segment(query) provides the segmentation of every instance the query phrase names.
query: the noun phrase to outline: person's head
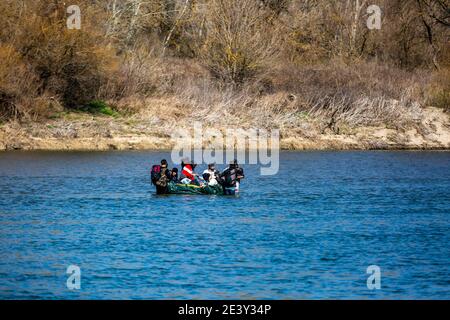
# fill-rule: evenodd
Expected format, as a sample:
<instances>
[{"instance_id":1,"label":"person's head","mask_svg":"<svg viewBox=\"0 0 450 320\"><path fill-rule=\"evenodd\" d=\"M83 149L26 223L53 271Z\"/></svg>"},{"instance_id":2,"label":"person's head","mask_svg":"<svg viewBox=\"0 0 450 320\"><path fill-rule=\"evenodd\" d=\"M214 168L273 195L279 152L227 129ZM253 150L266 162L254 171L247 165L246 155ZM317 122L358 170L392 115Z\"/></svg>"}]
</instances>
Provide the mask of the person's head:
<instances>
[{"instance_id":1,"label":"person's head","mask_svg":"<svg viewBox=\"0 0 450 320\"><path fill-rule=\"evenodd\" d=\"M215 164L213 163L209 164L208 165L208 169L214 171L215 169Z\"/></svg>"},{"instance_id":2,"label":"person's head","mask_svg":"<svg viewBox=\"0 0 450 320\"><path fill-rule=\"evenodd\" d=\"M167 160L163 159L161 161L161 167L163 168L167 168L168 165Z\"/></svg>"},{"instance_id":3,"label":"person's head","mask_svg":"<svg viewBox=\"0 0 450 320\"><path fill-rule=\"evenodd\" d=\"M177 168L173 168L171 172L172 174L172 176L177 176L178 174L178 169Z\"/></svg>"}]
</instances>

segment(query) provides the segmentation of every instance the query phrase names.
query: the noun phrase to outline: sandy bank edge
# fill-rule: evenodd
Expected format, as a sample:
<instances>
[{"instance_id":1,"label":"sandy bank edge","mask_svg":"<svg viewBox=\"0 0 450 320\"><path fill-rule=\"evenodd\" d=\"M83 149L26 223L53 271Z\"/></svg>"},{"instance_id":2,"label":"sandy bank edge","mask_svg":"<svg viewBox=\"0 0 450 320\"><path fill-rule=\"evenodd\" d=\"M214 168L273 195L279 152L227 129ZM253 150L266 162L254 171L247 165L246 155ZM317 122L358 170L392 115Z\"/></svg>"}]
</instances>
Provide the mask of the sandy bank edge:
<instances>
[{"instance_id":1,"label":"sandy bank edge","mask_svg":"<svg viewBox=\"0 0 450 320\"><path fill-rule=\"evenodd\" d=\"M395 129L382 126L378 127L364 127L356 128L345 134L336 134L329 132L307 136L301 135L295 130L281 130L280 149L285 150L450 150L450 116L438 108L424 108L424 116L420 125L405 129ZM60 151L95 151L118 150L171 150L174 145L168 134L160 134L150 131L109 133L104 136L99 135L89 136L91 133L81 128L74 137L67 136L55 137L55 133L48 130L46 134L33 134L34 131L21 127L12 129L3 125L0 129L0 151L11 150L37 150ZM41 127L49 126L48 122ZM103 124L99 123L98 128Z\"/></svg>"}]
</instances>

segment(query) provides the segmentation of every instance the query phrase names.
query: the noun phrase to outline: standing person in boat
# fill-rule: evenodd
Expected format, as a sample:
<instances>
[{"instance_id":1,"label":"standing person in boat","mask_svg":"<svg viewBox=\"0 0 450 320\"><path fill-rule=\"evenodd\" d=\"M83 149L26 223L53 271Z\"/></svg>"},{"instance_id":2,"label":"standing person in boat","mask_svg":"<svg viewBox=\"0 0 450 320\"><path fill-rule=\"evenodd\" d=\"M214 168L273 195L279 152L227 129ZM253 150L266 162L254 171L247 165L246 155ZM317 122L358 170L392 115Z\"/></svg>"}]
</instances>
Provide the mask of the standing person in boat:
<instances>
[{"instance_id":1,"label":"standing person in boat","mask_svg":"<svg viewBox=\"0 0 450 320\"><path fill-rule=\"evenodd\" d=\"M171 173L169 169L168 168L168 164L166 160L162 158L161 162L159 175L156 177L154 185L155 183L157 194L166 194L167 192L167 187L171 177Z\"/></svg>"},{"instance_id":2,"label":"standing person in boat","mask_svg":"<svg viewBox=\"0 0 450 320\"><path fill-rule=\"evenodd\" d=\"M245 178L244 172L243 168L240 167L236 158L234 161L234 163L236 167L237 172L236 187L236 192L239 192L240 184L240 180Z\"/></svg>"},{"instance_id":3,"label":"standing person in boat","mask_svg":"<svg viewBox=\"0 0 450 320\"><path fill-rule=\"evenodd\" d=\"M214 186L218 184L218 178L220 174L215 168L215 164L213 162L212 164L208 164L208 168L204 171L202 176L204 180L208 183L209 186Z\"/></svg>"},{"instance_id":4,"label":"standing person in boat","mask_svg":"<svg viewBox=\"0 0 450 320\"><path fill-rule=\"evenodd\" d=\"M222 184L225 195L233 195L239 191L239 185L240 179L243 179L244 177L243 169L239 167L236 159L220 174L221 185Z\"/></svg>"}]
</instances>

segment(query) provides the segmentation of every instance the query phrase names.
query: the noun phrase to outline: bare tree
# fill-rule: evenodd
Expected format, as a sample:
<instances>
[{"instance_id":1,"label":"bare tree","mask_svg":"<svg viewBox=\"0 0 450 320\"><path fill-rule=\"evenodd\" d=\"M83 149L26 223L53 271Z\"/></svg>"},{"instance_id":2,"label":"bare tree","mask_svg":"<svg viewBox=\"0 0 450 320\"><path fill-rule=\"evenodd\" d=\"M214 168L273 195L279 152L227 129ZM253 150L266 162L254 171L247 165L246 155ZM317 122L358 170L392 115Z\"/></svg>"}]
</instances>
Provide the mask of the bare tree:
<instances>
[{"instance_id":1,"label":"bare tree","mask_svg":"<svg viewBox=\"0 0 450 320\"><path fill-rule=\"evenodd\" d=\"M267 23L265 9L253 0L211 0L208 5L206 13L206 34L200 49L200 56L216 77L238 84L260 72L276 55L279 49L277 40L276 27Z\"/></svg>"}]
</instances>

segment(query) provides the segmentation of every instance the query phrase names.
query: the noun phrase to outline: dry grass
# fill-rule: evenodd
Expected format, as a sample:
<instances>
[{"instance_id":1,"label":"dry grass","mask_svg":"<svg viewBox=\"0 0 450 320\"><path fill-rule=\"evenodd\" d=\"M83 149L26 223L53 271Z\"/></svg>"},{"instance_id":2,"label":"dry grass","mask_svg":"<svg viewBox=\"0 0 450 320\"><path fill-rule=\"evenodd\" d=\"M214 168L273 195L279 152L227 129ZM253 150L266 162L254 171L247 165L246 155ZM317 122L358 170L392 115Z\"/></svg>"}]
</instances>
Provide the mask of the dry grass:
<instances>
[{"instance_id":1,"label":"dry grass","mask_svg":"<svg viewBox=\"0 0 450 320\"><path fill-rule=\"evenodd\" d=\"M61 111L61 106L56 98L55 100L48 92L39 93L39 79L33 71L21 59L19 53L9 46L0 46L0 120L21 118L26 119L32 119L36 120L38 117L47 116L57 111Z\"/></svg>"},{"instance_id":2,"label":"dry grass","mask_svg":"<svg viewBox=\"0 0 450 320\"><path fill-rule=\"evenodd\" d=\"M171 74L166 67L166 93L159 92L159 96L136 102L144 116L154 115L161 118L161 114L169 115L166 120L170 126L177 124L188 126L192 121L199 121L208 126L226 127L291 128L302 127L305 122L314 122L321 128L329 128L338 134L340 125L353 127L386 124L397 127L408 126L420 120L424 93L419 83L427 80L416 74L380 66L374 63L361 63L351 66L337 62L331 66L305 67L301 66L293 67L288 70L282 69L274 73L268 78L250 83L238 89L216 81L197 65L190 65L189 70L182 67L172 69ZM124 105L133 104L129 100Z\"/></svg>"},{"instance_id":3,"label":"dry grass","mask_svg":"<svg viewBox=\"0 0 450 320\"><path fill-rule=\"evenodd\" d=\"M439 70L434 73L429 84L427 88L427 100L429 104L437 107L442 108L448 112L450 112L450 43L446 46L446 50L443 54L443 59L444 63L442 63Z\"/></svg>"}]
</instances>

